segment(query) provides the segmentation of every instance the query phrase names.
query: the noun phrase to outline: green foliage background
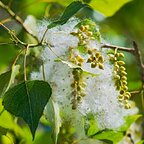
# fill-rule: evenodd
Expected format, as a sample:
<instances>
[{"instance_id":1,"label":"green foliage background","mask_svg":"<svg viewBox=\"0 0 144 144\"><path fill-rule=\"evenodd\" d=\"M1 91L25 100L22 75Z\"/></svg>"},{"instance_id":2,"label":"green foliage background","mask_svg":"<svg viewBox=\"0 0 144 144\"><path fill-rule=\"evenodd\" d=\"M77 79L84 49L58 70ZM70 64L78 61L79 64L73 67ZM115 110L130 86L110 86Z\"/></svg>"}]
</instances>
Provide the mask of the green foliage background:
<instances>
[{"instance_id":1,"label":"green foliage background","mask_svg":"<svg viewBox=\"0 0 144 144\"><path fill-rule=\"evenodd\" d=\"M132 41L136 41L142 53L142 56L144 56L144 40L143 42L144 34L144 0L132 0L134 1L126 0L83 0L86 2L90 2L90 6L96 10L94 11L88 7L84 8L84 9L77 13L77 16L81 18L89 18L94 20L98 24L103 38L110 43L116 45L128 47L132 47ZM10 6L13 11L18 14L24 21L28 15L32 15L39 19L48 18L55 19L59 18L62 12L68 4L74 0L0 0ZM21 128L13 122L12 117L8 112L4 112L4 113L0 119L0 124L5 125L4 121L7 120L7 124L6 127L14 130L7 135L10 137L0 136L0 143L5 144L11 144L12 139L16 143L18 143L24 138L23 142L20 144L24 144L26 140L26 144L42 144L40 143L47 144L47 141L50 136L49 132L50 129L46 120L42 116L40 125L38 130L36 134L36 139L32 143L29 129L26 126L23 121L18 119L18 122L20 122ZM8 67L12 62L18 52L22 48L12 44L7 44L12 42L11 41L8 33L0 26L0 73L6 71ZM138 90L141 86L141 80L139 70L137 63L134 57L130 54L126 53L125 61L127 61L128 79L129 80L128 84L130 90ZM6 26L15 31L19 38L26 42L30 41L34 41L30 36L28 40L28 35L24 32L20 25L12 19L5 23ZM140 95L133 95L132 99L136 100L136 103L140 110L140 114L144 114L144 110L142 104ZM5 10L0 7L0 23L10 19L10 17ZM3 109L0 103L0 112ZM28 59L32 59L31 55ZM49 141L49 142L49 144L53 143Z\"/></svg>"}]
</instances>

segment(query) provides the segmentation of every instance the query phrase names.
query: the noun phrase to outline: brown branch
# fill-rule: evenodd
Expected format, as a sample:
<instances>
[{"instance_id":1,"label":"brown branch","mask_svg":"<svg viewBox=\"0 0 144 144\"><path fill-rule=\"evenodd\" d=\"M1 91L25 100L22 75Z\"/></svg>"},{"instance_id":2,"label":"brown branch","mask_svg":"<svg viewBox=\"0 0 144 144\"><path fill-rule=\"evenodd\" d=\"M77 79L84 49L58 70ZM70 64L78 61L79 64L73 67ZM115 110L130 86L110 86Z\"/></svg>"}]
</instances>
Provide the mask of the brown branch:
<instances>
[{"instance_id":1,"label":"brown branch","mask_svg":"<svg viewBox=\"0 0 144 144\"><path fill-rule=\"evenodd\" d=\"M28 45L29 45L29 48L37 47L37 46L41 45L41 43L33 44L28 44L20 40L15 34L15 33L3 24L0 22L0 24L7 32L8 30L8 32L10 35L14 44L19 44L25 47Z\"/></svg>"},{"instance_id":2,"label":"brown branch","mask_svg":"<svg viewBox=\"0 0 144 144\"><path fill-rule=\"evenodd\" d=\"M139 68L140 68L141 78L143 86L144 84L144 65L142 59L141 53L140 50L139 50L137 45L136 42L133 42L133 45L135 49L134 54L137 60Z\"/></svg>"},{"instance_id":3,"label":"brown branch","mask_svg":"<svg viewBox=\"0 0 144 144\"><path fill-rule=\"evenodd\" d=\"M0 1L0 7L1 7L5 10L6 10L8 14L18 22L27 33L37 40L37 43L38 41L37 37L28 31L28 30L24 25L23 20L10 9L9 6L6 5Z\"/></svg>"},{"instance_id":4,"label":"brown branch","mask_svg":"<svg viewBox=\"0 0 144 144\"><path fill-rule=\"evenodd\" d=\"M133 48L128 48L114 45L107 44L103 44L102 43L101 48L107 48L114 49L118 48L116 49L128 52L132 52L132 53L136 50Z\"/></svg>"}]
</instances>

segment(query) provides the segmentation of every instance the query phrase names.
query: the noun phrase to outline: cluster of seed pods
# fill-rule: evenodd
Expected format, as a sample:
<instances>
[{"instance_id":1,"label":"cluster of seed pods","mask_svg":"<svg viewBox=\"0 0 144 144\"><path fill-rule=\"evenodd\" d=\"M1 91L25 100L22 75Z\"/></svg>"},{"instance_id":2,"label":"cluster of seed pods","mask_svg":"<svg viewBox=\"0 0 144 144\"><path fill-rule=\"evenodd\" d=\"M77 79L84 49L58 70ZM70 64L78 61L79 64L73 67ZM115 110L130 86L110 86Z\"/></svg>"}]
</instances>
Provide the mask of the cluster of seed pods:
<instances>
[{"instance_id":1,"label":"cluster of seed pods","mask_svg":"<svg viewBox=\"0 0 144 144\"><path fill-rule=\"evenodd\" d=\"M114 75L115 85L117 90L119 90L119 93L118 100L121 104L123 106L127 109L131 108L131 104L130 106L128 99L129 100L131 96L130 92L128 92L127 80L127 76L126 69L124 65L125 65L125 62L121 60L118 59L125 57L124 56L124 54L123 53L119 53L116 48L115 51L113 54L109 54L110 60L114 65L114 72L113 70Z\"/></svg>"}]
</instances>

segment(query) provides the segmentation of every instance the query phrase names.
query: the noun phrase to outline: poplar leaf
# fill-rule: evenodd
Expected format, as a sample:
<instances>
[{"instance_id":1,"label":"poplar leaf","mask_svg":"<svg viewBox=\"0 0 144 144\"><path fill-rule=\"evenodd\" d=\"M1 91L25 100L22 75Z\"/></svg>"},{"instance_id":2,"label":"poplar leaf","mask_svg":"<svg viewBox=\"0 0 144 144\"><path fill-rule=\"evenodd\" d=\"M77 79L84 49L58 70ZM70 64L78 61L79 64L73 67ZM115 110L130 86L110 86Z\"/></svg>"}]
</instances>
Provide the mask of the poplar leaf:
<instances>
[{"instance_id":1,"label":"poplar leaf","mask_svg":"<svg viewBox=\"0 0 144 144\"><path fill-rule=\"evenodd\" d=\"M14 115L18 117L22 117L26 123L27 123L30 128L33 138L34 139L36 129L40 118L43 113L44 108L48 101L51 95L52 91L50 86L47 82L36 80L32 80L34 81L27 81L17 85L7 91L4 96L3 103L5 109Z\"/></svg>"}]
</instances>

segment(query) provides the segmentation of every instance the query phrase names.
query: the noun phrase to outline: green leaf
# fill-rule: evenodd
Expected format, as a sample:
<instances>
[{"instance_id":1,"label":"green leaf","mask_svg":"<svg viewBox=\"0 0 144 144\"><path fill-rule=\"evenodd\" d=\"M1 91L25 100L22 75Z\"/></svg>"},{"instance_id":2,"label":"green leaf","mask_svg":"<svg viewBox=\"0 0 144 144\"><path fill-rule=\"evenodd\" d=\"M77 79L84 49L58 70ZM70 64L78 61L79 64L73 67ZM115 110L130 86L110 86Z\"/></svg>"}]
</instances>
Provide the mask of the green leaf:
<instances>
[{"instance_id":1,"label":"green leaf","mask_svg":"<svg viewBox=\"0 0 144 144\"><path fill-rule=\"evenodd\" d=\"M141 115L131 115L133 116L129 116L125 117L125 124L118 129L120 131L126 131L131 125L133 123L139 118L143 116Z\"/></svg>"},{"instance_id":2,"label":"green leaf","mask_svg":"<svg viewBox=\"0 0 144 144\"><path fill-rule=\"evenodd\" d=\"M99 140L109 140L113 142L114 143L116 143L120 141L123 137L123 132L121 132L110 130L104 130L106 131L102 131L102 132L97 134L92 137Z\"/></svg>"},{"instance_id":3,"label":"green leaf","mask_svg":"<svg viewBox=\"0 0 144 144\"><path fill-rule=\"evenodd\" d=\"M83 2L88 3L92 8L93 9L101 13L105 16L109 17L115 14L122 6L131 1L133 0L83 0ZM75 0L51 0L51 2L59 2L61 5L66 6L74 1Z\"/></svg>"},{"instance_id":4,"label":"green leaf","mask_svg":"<svg viewBox=\"0 0 144 144\"><path fill-rule=\"evenodd\" d=\"M53 22L49 25L48 26L49 29L58 25L60 25L64 24L73 16L81 9L87 6L88 5L81 3L83 2L77 1L72 2L70 5L68 5L60 18L60 19L54 22Z\"/></svg>"},{"instance_id":5,"label":"green leaf","mask_svg":"<svg viewBox=\"0 0 144 144\"><path fill-rule=\"evenodd\" d=\"M0 127L0 135L6 135L8 130L8 129L1 126Z\"/></svg>"},{"instance_id":6,"label":"green leaf","mask_svg":"<svg viewBox=\"0 0 144 144\"><path fill-rule=\"evenodd\" d=\"M46 106L44 113L46 118L50 124L50 125L52 128L52 138L55 144L57 144L57 140L61 125L60 113L59 108L57 103L55 103L51 98Z\"/></svg>"},{"instance_id":7,"label":"green leaf","mask_svg":"<svg viewBox=\"0 0 144 144\"><path fill-rule=\"evenodd\" d=\"M131 1L132 0L91 0L91 2L89 4L93 9L98 11L104 15L108 17L109 17L115 14L122 6Z\"/></svg>"},{"instance_id":8,"label":"green leaf","mask_svg":"<svg viewBox=\"0 0 144 144\"><path fill-rule=\"evenodd\" d=\"M0 95L1 97L7 88L8 87L11 76L12 70L10 70L0 75Z\"/></svg>"},{"instance_id":9,"label":"green leaf","mask_svg":"<svg viewBox=\"0 0 144 144\"><path fill-rule=\"evenodd\" d=\"M77 65L72 63L72 62L65 61L59 58L54 61L56 62L63 62L61 63L68 65L70 68L75 69L73 68L78 68L82 70L84 74L94 76L99 76L99 74L95 74L88 71L87 71L81 67Z\"/></svg>"},{"instance_id":10,"label":"green leaf","mask_svg":"<svg viewBox=\"0 0 144 144\"><path fill-rule=\"evenodd\" d=\"M18 65L14 66L13 65L12 69L0 75L0 95L1 97L4 93L10 86L14 81L15 77L17 74L19 70L20 66Z\"/></svg>"},{"instance_id":11,"label":"green leaf","mask_svg":"<svg viewBox=\"0 0 144 144\"><path fill-rule=\"evenodd\" d=\"M137 144L144 144L144 140L142 140L136 143Z\"/></svg>"},{"instance_id":12,"label":"green leaf","mask_svg":"<svg viewBox=\"0 0 144 144\"><path fill-rule=\"evenodd\" d=\"M3 103L5 109L16 116L21 117L23 118L30 128L31 131L34 139L36 129L38 125L39 120L43 112L44 108L48 101L51 95L51 91L52 91L48 83L43 81L35 80L33 81L27 81L17 85L7 91L4 96Z\"/></svg>"}]
</instances>

